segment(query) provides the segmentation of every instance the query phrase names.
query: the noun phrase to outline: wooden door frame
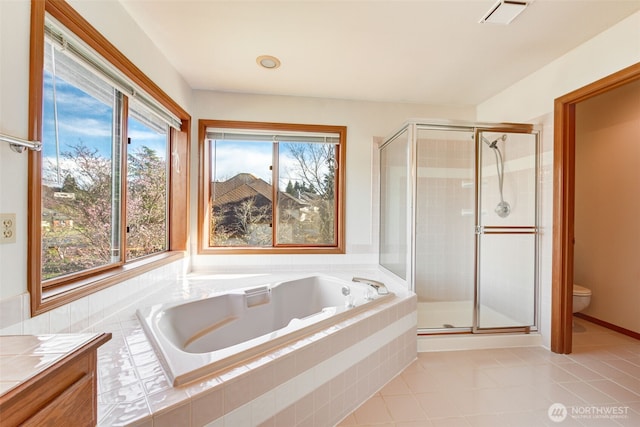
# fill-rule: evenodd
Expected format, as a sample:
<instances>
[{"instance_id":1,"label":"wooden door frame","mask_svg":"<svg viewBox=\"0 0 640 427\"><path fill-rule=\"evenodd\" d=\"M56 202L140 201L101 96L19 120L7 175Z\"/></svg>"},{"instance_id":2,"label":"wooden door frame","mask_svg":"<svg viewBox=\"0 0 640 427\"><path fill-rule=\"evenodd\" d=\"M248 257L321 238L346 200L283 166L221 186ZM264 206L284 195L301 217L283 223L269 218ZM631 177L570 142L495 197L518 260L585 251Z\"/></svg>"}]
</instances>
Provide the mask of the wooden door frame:
<instances>
[{"instance_id":1,"label":"wooden door frame","mask_svg":"<svg viewBox=\"0 0 640 427\"><path fill-rule=\"evenodd\" d=\"M556 353L567 354L572 351L572 309L573 287L574 235L575 166L575 112L576 104L640 79L640 62L556 99L554 106L554 153L553 224L551 318L551 350Z\"/></svg>"}]
</instances>

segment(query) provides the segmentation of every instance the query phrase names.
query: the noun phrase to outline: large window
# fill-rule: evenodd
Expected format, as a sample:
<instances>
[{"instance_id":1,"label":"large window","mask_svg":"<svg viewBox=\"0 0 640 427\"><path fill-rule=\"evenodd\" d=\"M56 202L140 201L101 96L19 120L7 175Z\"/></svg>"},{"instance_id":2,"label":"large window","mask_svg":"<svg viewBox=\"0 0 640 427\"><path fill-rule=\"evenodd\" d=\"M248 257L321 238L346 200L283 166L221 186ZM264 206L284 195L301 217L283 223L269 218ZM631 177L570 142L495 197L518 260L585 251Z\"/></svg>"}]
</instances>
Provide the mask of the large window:
<instances>
[{"instance_id":1,"label":"large window","mask_svg":"<svg viewBox=\"0 0 640 427\"><path fill-rule=\"evenodd\" d=\"M204 210L201 214L201 252L263 253L268 252L279 253L344 253L343 227L344 161L346 128L338 126L302 125L200 120L202 177L201 190Z\"/></svg>"},{"instance_id":2,"label":"large window","mask_svg":"<svg viewBox=\"0 0 640 427\"><path fill-rule=\"evenodd\" d=\"M120 218L120 187L122 144L121 119L123 112L123 96L109 84L97 78L64 50L58 48L48 36L45 45L42 175L42 277L45 283L54 283L55 279L85 270L97 268L119 262ZM51 23L47 27L51 32Z\"/></svg>"},{"instance_id":3,"label":"large window","mask_svg":"<svg viewBox=\"0 0 640 427\"><path fill-rule=\"evenodd\" d=\"M32 44L30 120L33 124L31 137L42 141L42 151L30 153L29 287L32 298L32 313L36 314L146 271L181 256L177 251L186 249L186 229L183 225L172 226L186 217L188 180L177 176L188 172L188 138L181 128L190 121L188 115L65 3L60 1L32 1Z\"/></svg>"}]
</instances>

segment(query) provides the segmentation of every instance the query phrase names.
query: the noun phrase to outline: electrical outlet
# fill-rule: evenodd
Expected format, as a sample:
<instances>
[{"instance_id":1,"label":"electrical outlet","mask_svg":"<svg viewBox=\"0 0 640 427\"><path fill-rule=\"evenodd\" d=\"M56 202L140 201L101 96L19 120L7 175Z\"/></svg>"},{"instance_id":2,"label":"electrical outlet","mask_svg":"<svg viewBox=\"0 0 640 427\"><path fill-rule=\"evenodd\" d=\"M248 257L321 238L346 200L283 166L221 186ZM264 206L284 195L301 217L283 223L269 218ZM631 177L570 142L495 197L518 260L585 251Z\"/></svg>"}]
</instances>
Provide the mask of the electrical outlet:
<instances>
[{"instance_id":1,"label":"electrical outlet","mask_svg":"<svg viewBox=\"0 0 640 427\"><path fill-rule=\"evenodd\" d=\"M12 213L13 214L8 214L0 213L0 244L7 243L16 243L16 215Z\"/></svg>"}]
</instances>

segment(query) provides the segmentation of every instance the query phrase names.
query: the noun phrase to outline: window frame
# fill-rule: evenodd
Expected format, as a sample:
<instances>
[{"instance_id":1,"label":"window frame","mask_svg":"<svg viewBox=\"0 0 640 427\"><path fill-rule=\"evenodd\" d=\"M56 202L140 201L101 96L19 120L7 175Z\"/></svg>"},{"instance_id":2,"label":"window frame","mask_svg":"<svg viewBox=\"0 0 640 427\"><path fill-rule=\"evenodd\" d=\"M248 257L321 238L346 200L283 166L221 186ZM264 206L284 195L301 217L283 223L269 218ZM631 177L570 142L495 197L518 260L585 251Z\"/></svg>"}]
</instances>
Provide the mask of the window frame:
<instances>
[{"instance_id":1,"label":"window frame","mask_svg":"<svg viewBox=\"0 0 640 427\"><path fill-rule=\"evenodd\" d=\"M347 126L261 122L200 119L198 123L199 130L198 141L199 171L198 200L198 254L229 254L345 254L345 212L346 140ZM279 131L321 133L332 133L340 135L336 154L335 179L335 216L336 224L335 245L305 245L297 244L277 245L274 241L270 247L237 246L221 247L209 246L209 227L212 204L210 196L210 186L211 158L207 136L207 128L221 128L264 131L277 133ZM274 216L278 208L274 206L273 210Z\"/></svg>"},{"instance_id":2,"label":"window frame","mask_svg":"<svg viewBox=\"0 0 640 427\"><path fill-rule=\"evenodd\" d=\"M42 286L42 238L41 229L42 207L42 152L29 150L28 159L28 240L27 283L31 301L31 316L38 315L159 267L183 258L187 249L188 229L189 173L189 131L191 120L190 115L174 101L117 49L64 0L31 0L31 26L29 88L29 139L42 141L43 117L45 21L46 14L55 19L134 83L181 120L181 130L170 128L168 145L171 156L167 158L168 166L168 249L163 252L106 267L83 271L55 281L55 286ZM124 112L124 140L126 141L126 119L128 111ZM121 211L126 209L126 197L123 192ZM126 154L122 158L126 174ZM120 246L126 250L126 240ZM121 233L127 231L125 222Z\"/></svg>"}]
</instances>

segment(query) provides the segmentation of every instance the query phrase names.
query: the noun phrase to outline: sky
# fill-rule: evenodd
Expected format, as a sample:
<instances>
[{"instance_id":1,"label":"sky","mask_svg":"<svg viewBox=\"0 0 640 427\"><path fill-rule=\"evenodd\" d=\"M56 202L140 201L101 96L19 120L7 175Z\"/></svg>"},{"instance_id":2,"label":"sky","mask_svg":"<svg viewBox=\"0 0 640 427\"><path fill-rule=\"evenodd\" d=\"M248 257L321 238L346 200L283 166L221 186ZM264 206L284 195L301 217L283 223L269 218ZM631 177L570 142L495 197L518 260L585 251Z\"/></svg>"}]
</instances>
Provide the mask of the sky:
<instances>
[{"instance_id":1,"label":"sky","mask_svg":"<svg viewBox=\"0 0 640 427\"><path fill-rule=\"evenodd\" d=\"M113 114L111 106L57 77L55 89L55 104L57 108L58 136L61 168L72 167L72 163L64 159L62 153L71 151L71 147L80 143L88 147L97 149L98 154L108 157L112 155L112 128ZM49 72L45 72L45 80L43 126L43 165L56 165L56 146L53 81L52 76ZM132 140L131 150L144 145L155 150L161 158L166 158L166 134L159 134L150 128L134 118L130 117L128 125L129 136Z\"/></svg>"},{"instance_id":2,"label":"sky","mask_svg":"<svg viewBox=\"0 0 640 427\"><path fill-rule=\"evenodd\" d=\"M269 167L273 164L273 143L269 141L263 141L211 140L212 176L212 181L224 181L240 173L250 173L262 179L268 183L272 183L272 172ZM284 191L289 181L293 183L301 181L296 172L296 161L288 152L287 147L288 143L281 142L279 156L279 190Z\"/></svg>"}]
</instances>

